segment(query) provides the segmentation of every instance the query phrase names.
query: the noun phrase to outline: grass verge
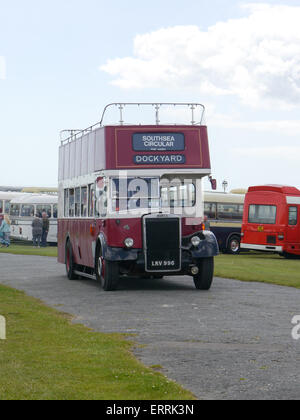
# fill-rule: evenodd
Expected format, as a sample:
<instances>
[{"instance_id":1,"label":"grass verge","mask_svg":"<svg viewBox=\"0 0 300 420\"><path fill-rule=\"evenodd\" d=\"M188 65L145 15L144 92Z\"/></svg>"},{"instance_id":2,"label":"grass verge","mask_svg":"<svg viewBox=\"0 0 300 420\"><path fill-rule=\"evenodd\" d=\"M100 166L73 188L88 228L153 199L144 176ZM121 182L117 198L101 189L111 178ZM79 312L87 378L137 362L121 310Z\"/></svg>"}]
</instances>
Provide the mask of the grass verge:
<instances>
[{"instance_id":1,"label":"grass verge","mask_svg":"<svg viewBox=\"0 0 300 420\"><path fill-rule=\"evenodd\" d=\"M0 253L5 253L19 255L33 255L42 256L53 257L57 257L57 247L51 246L52 247L40 248L35 248L31 245L27 244L23 245L24 244L16 244L12 243L9 248L0 248Z\"/></svg>"},{"instance_id":2,"label":"grass verge","mask_svg":"<svg viewBox=\"0 0 300 420\"><path fill-rule=\"evenodd\" d=\"M251 281L262 282L298 288L300 289L300 260L289 260L275 254L265 253L250 252L237 255L226 255L222 254L215 258L215 276L219 277L235 279L246 281Z\"/></svg>"},{"instance_id":3,"label":"grass verge","mask_svg":"<svg viewBox=\"0 0 300 420\"><path fill-rule=\"evenodd\" d=\"M70 317L45 306L35 299L27 296L22 292L0 285L0 314L6 318L7 324L7 340L0 340L0 400L145 400L194 399L193 395L159 373L143 365L132 355L131 351L133 344L120 334L107 334L93 332L81 325L71 324Z\"/></svg>"}]
</instances>

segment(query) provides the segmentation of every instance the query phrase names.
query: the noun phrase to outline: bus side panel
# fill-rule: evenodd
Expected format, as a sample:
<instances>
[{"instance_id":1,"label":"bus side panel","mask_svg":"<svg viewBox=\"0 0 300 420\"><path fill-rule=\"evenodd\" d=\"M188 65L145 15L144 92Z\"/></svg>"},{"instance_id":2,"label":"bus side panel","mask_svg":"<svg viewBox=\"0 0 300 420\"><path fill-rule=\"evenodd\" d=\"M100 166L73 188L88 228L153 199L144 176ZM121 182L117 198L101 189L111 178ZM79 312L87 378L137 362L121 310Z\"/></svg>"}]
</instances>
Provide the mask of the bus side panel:
<instances>
[{"instance_id":1,"label":"bus side panel","mask_svg":"<svg viewBox=\"0 0 300 420\"><path fill-rule=\"evenodd\" d=\"M59 219L61 220L58 220L58 230L57 234L58 246L58 262L65 264L65 250L66 240L68 233L68 220L63 219Z\"/></svg>"},{"instance_id":2,"label":"bus side panel","mask_svg":"<svg viewBox=\"0 0 300 420\"><path fill-rule=\"evenodd\" d=\"M228 243L229 238L236 235L236 236L240 237L241 233L241 225L240 225L233 227L226 227L226 225L218 226L219 225L214 226L212 222L210 229L213 232L217 239L219 247L220 248L222 252L226 251Z\"/></svg>"},{"instance_id":3,"label":"bus side panel","mask_svg":"<svg viewBox=\"0 0 300 420\"><path fill-rule=\"evenodd\" d=\"M82 219L84 220L79 221L79 229L80 233L79 236L80 240L79 244L80 252L81 259L79 260L79 264L89 267L93 268L94 266L93 243L95 240L93 233L94 231L93 229L95 225L93 220Z\"/></svg>"}]
</instances>

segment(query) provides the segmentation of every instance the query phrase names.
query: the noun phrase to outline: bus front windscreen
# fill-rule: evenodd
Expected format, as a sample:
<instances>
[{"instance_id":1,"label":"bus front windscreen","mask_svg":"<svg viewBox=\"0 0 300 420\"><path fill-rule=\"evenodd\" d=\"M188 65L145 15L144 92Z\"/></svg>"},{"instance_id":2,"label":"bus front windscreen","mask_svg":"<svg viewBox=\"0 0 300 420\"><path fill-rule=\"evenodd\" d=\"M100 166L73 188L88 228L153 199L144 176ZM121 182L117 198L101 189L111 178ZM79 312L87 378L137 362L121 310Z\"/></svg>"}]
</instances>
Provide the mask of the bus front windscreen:
<instances>
[{"instance_id":1,"label":"bus front windscreen","mask_svg":"<svg viewBox=\"0 0 300 420\"><path fill-rule=\"evenodd\" d=\"M144 208L159 207L159 178L140 178L113 178L111 186L112 188L112 203L113 211L132 210Z\"/></svg>"},{"instance_id":2,"label":"bus front windscreen","mask_svg":"<svg viewBox=\"0 0 300 420\"><path fill-rule=\"evenodd\" d=\"M128 178L127 179L117 178L112 178L112 195L113 211L141 209L160 208L189 207L194 207L196 200L196 186L191 182L186 183L180 180L175 183L173 183L167 180L161 180L157 177L141 178Z\"/></svg>"}]
</instances>

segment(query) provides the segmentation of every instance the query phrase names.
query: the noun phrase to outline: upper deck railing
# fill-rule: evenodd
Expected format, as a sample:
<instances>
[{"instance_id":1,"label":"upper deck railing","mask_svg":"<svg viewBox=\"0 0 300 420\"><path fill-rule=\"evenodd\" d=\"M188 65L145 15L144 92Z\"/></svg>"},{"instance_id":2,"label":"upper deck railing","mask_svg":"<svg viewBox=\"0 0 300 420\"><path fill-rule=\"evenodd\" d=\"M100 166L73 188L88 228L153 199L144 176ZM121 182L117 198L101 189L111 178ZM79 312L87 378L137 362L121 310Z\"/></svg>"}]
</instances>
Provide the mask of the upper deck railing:
<instances>
[{"instance_id":1,"label":"upper deck railing","mask_svg":"<svg viewBox=\"0 0 300 420\"><path fill-rule=\"evenodd\" d=\"M119 119L117 124L121 126L126 125L141 125L141 122L129 123L124 122L125 116L126 108L131 107L136 107L136 109L147 108L150 110L150 119L153 119L151 124L158 125L162 124L161 118L170 118L174 114L182 120L184 119L179 108L181 107L185 108L185 112L189 112L189 119L190 117L189 125L202 125L204 117L205 109L204 105L197 103L151 103L113 103L109 104L105 107L100 121L97 123L83 130L79 129L61 130L60 135L61 145L66 144L75 140L80 137L93 131L103 126L106 115L109 108L113 108L118 111L118 117ZM163 122L163 125L187 125L187 123L169 122L167 123ZM63 139L66 133L69 136ZM148 122L146 125L150 125Z\"/></svg>"}]
</instances>

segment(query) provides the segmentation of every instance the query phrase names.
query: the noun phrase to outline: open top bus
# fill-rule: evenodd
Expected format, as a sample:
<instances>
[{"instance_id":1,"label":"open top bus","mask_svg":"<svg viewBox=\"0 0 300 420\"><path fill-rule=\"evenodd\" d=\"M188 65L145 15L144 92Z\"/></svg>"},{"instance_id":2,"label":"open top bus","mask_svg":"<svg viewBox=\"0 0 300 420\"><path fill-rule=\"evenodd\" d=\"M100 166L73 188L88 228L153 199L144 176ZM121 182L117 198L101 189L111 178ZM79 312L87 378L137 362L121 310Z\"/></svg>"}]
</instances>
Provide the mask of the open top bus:
<instances>
[{"instance_id":1,"label":"open top bus","mask_svg":"<svg viewBox=\"0 0 300 420\"><path fill-rule=\"evenodd\" d=\"M67 277L72 280L80 276L99 279L104 290L115 290L120 276L130 276L160 278L172 275L191 275L196 288L208 290L212 285L214 266L214 258L218 253L218 244L213 233L205 230L202 180L211 173L207 127L202 124L204 109L202 104L111 104L106 107L101 122L84 130L70 130L70 136L61 142L59 154L59 206L58 229L58 261L66 265ZM135 106L141 113L155 110L155 123L137 123L125 125L124 120L125 111ZM161 124L162 116L182 115L185 110L189 110L190 122L182 124ZM119 124L102 125L107 111L112 109L120 113Z\"/></svg>"}]
</instances>

